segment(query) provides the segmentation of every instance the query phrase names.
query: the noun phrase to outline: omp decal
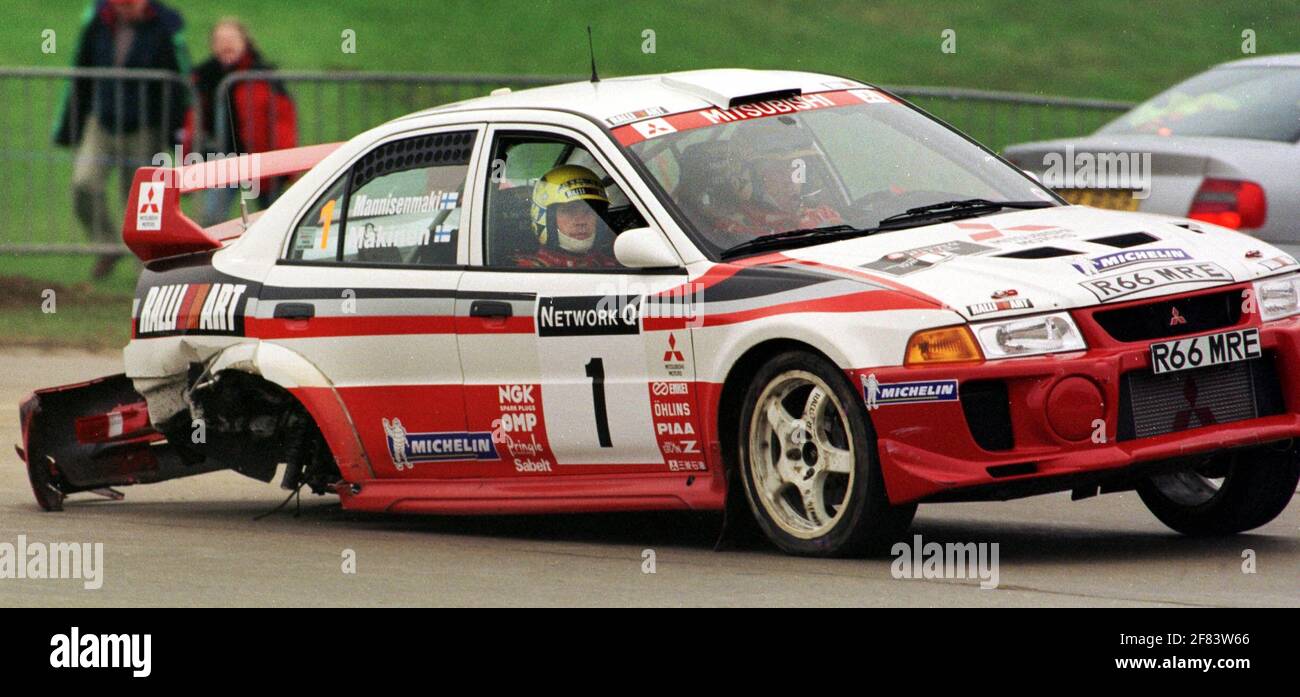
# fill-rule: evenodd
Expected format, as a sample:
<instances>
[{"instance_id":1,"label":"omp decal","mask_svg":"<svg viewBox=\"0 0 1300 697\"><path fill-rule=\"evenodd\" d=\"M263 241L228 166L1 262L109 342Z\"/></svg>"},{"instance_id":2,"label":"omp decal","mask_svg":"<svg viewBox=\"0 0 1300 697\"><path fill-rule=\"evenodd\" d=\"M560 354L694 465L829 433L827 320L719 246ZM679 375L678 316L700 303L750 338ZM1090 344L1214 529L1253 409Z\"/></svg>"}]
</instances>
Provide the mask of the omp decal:
<instances>
[{"instance_id":1,"label":"omp decal","mask_svg":"<svg viewBox=\"0 0 1300 697\"><path fill-rule=\"evenodd\" d=\"M474 460L500 460L491 432L460 432L408 433L398 418L389 419L383 418L382 422L391 459L395 468L399 471L412 468L416 462L444 462Z\"/></svg>"},{"instance_id":2,"label":"omp decal","mask_svg":"<svg viewBox=\"0 0 1300 697\"><path fill-rule=\"evenodd\" d=\"M731 108L712 107L655 118L614 128L612 132L617 140L625 146L666 134L698 128L824 108L847 106L862 106L866 101L874 102L882 100L886 103L894 103L893 99L877 91L873 95L861 96L853 92L874 92L870 90L838 90L834 91L804 94L741 105Z\"/></svg>"},{"instance_id":3,"label":"omp decal","mask_svg":"<svg viewBox=\"0 0 1300 697\"><path fill-rule=\"evenodd\" d=\"M606 295L602 296L551 296L537 298L537 334L541 337L621 335L640 333L641 298L637 296Z\"/></svg>"},{"instance_id":4,"label":"omp decal","mask_svg":"<svg viewBox=\"0 0 1300 697\"><path fill-rule=\"evenodd\" d=\"M1135 265L1161 261L1177 261L1190 260L1191 256L1185 250L1174 248L1160 248L1156 249L1130 250L1112 253L1072 264L1079 272L1088 275L1095 275Z\"/></svg>"},{"instance_id":5,"label":"omp decal","mask_svg":"<svg viewBox=\"0 0 1300 697\"><path fill-rule=\"evenodd\" d=\"M1093 294L1101 302L1111 301L1153 289L1182 285L1199 285L1225 283L1235 280L1227 270L1215 263L1202 262L1193 264L1165 266L1145 269L1084 281L1079 284Z\"/></svg>"},{"instance_id":6,"label":"omp decal","mask_svg":"<svg viewBox=\"0 0 1300 697\"><path fill-rule=\"evenodd\" d=\"M136 336L158 335L169 333L243 334L243 309L247 301L247 284L225 283L182 283L150 287L140 307L136 330Z\"/></svg>"},{"instance_id":7,"label":"omp decal","mask_svg":"<svg viewBox=\"0 0 1300 697\"><path fill-rule=\"evenodd\" d=\"M993 247L957 240L929 246L900 251L888 254L875 261L861 266L864 268L896 276L902 276L934 266L958 256L967 256L992 251Z\"/></svg>"},{"instance_id":8,"label":"omp decal","mask_svg":"<svg viewBox=\"0 0 1300 697\"><path fill-rule=\"evenodd\" d=\"M497 401L500 415L492 421L492 440L502 449L517 473L545 473L554 471L555 462L547 446L539 401L539 386L534 384L520 385L497 385Z\"/></svg>"},{"instance_id":9,"label":"omp decal","mask_svg":"<svg viewBox=\"0 0 1300 697\"><path fill-rule=\"evenodd\" d=\"M979 303L967 306L967 314L971 317L1005 311L1027 309L1033 308L1033 302L1028 299L1018 298L1016 299L1002 300Z\"/></svg>"},{"instance_id":10,"label":"omp decal","mask_svg":"<svg viewBox=\"0 0 1300 697\"><path fill-rule=\"evenodd\" d=\"M615 127L635 121L667 115L668 111L666 108L657 106L644 109L626 112L609 117L606 120L607 125L611 127Z\"/></svg>"},{"instance_id":11,"label":"omp decal","mask_svg":"<svg viewBox=\"0 0 1300 697\"><path fill-rule=\"evenodd\" d=\"M880 383L874 373L861 377L865 401L868 409L873 410L883 406L932 402L956 401L958 397L958 380L946 380L915 381L892 383Z\"/></svg>"}]
</instances>

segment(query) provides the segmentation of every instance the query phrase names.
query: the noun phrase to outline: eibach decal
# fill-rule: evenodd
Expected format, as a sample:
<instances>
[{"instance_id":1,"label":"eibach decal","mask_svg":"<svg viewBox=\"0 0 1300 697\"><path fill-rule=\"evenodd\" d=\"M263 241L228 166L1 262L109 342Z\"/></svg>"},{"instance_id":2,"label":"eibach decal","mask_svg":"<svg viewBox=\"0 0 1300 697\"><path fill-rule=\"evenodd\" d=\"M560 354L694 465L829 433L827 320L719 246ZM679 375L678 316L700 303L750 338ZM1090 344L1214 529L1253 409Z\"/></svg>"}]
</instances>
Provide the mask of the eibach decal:
<instances>
[{"instance_id":1,"label":"eibach decal","mask_svg":"<svg viewBox=\"0 0 1300 697\"><path fill-rule=\"evenodd\" d=\"M612 132L619 143L626 146L672 133L700 128L826 108L870 104L892 104L897 102L892 98L874 89L855 89L805 94L739 105L731 108L712 107L639 121L614 128Z\"/></svg>"}]
</instances>

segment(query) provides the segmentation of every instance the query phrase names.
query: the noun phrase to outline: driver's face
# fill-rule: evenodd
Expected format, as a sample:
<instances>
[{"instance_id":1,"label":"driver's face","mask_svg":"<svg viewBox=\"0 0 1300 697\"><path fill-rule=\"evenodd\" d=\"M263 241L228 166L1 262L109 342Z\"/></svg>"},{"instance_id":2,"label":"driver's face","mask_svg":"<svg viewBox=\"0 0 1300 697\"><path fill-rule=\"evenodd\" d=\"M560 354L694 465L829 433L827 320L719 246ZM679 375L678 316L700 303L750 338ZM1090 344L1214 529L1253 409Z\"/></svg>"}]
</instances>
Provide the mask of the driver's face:
<instances>
[{"instance_id":1,"label":"driver's face","mask_svg":"<svg viewBox=\"0 0 1300 697\"><path fill-rule=\"evenodd\" d=\"M779 208L784 209L795 208L799 203L802 186L795 180L793 164L780 160L768 160L762 162L758 167L761 189L764 196Z\"/></svg>"},{"instance_id":2,"label":"driver's face","mask_svg":"<svg viewBox=\"0 0 1300 697\"><path fill-rule=\"evenodd\" d=\"M598 217L595 210L585 201L573 201L568 203L558 204L555 211L555 220L558 230L569 237L578 240L587 240L596 234Z\"/></svg>"}]
</instances>

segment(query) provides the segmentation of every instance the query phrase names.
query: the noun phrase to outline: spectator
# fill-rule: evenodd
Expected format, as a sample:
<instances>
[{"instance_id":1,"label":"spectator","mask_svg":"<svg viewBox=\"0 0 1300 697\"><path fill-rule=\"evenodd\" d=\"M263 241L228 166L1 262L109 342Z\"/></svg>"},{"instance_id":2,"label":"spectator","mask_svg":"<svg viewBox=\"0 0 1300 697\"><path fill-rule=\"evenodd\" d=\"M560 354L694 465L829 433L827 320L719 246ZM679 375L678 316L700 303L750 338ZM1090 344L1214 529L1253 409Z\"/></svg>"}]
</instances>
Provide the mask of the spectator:
<instances>
[{"instance_id":1,"label":"spectator","mask_svg":"<svg viewBox=\"0 0 1300 697\"><path fill-rule=\"evenodd\" d=\"M150 164L154 154L168 150L181 124L187 103L187 91L177 85L165 86L158 81L118 80L76 78L64 102L55 137L56 144L77 147L73 181L75 213L93 243L115 244L120 240L120 230L110 217L105 196L105 182L113 166L120 168L121 201L127 201L134 168ZM99 0L88 8L74 60L75 67L154 69L187 74L191 65L183 34L183 19L179 14L156 0ZM97 280L110 274L120 256L115 252L101 255L92 275Z\"/></svg>"},{"instance_id":2,"label":"spectator","mask_svg":"<svg viewBox=\"0 0 1300 697\"><path fill-rule=\"evenodd\" d=\"M230 93L233 103L228 106L218 93L219 84L231 73L252 70L271 70L274 66L265 62L243 23L235 18L222 18L213 28L210 38L212 57L194 70L193 79L199 99L198 107L205 133L196 135L193 111L186 119L185 149L195 148L215 153L257 153L297 146L296 106L282 84L277 81L254 80L231 83ZM229 188L209 191L204 212L204 225L212 225L226 220L238 189ZM284 178L260 181L259 207L266 208L283 189Z\"/></svg>"}]
</instances>

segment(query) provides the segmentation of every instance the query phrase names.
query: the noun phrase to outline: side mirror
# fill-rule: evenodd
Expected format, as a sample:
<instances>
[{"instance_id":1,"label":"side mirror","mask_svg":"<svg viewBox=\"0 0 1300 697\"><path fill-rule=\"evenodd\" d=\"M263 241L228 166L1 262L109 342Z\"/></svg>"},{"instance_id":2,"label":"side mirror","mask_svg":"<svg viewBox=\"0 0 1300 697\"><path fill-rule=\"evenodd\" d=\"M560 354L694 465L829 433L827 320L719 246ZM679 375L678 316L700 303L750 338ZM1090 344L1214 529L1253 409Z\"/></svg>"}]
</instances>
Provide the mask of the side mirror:
<instances>
[{"instance_id":1,"label":"side mirror","mask_svg":"<svg viewBox=\"0 0 1300 697\"><path fill-rule=\"evenodd\" d=\"M652 227L642 227L627 230L616 236L614 243L614 255L619 263L628 268L664 268L679 267L681 263L679 257L660 231Z\"/></svg>"}]
</instances>

